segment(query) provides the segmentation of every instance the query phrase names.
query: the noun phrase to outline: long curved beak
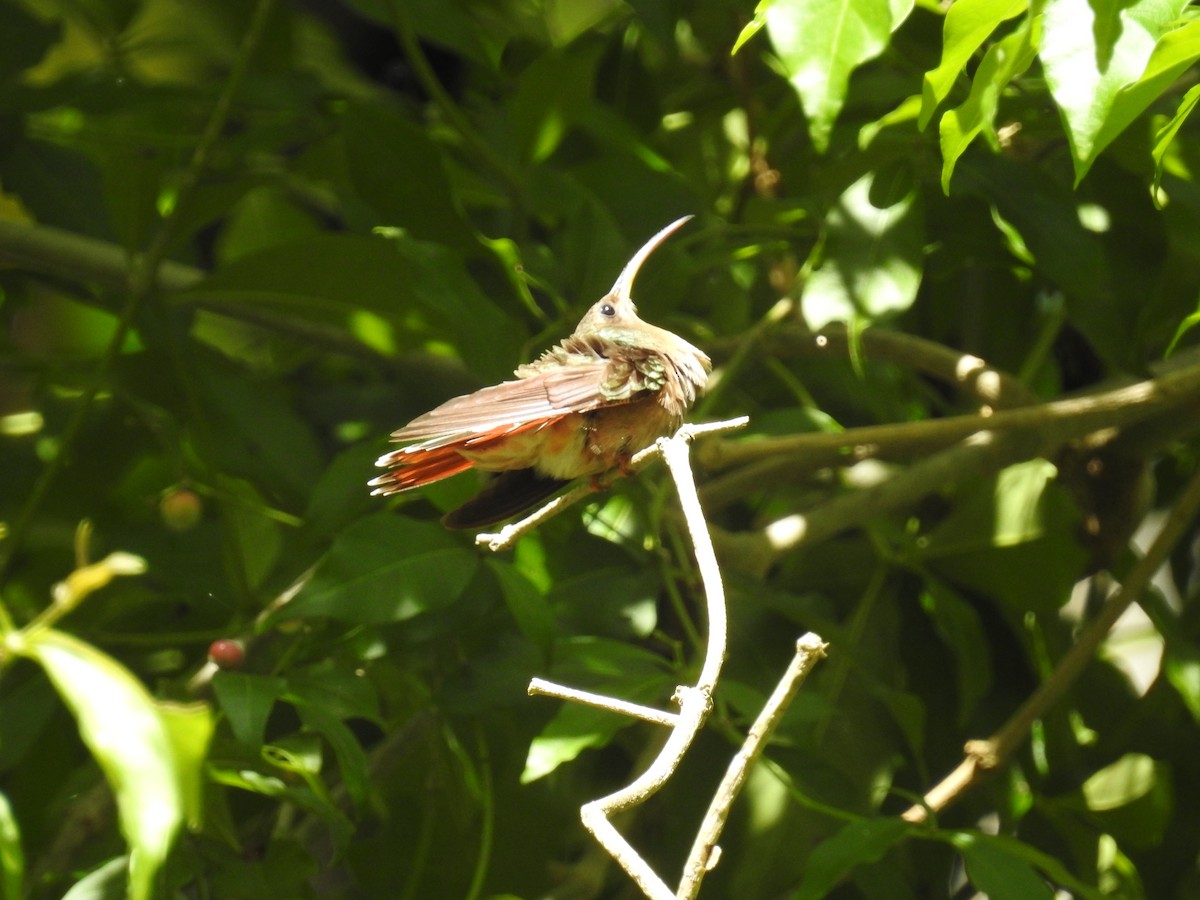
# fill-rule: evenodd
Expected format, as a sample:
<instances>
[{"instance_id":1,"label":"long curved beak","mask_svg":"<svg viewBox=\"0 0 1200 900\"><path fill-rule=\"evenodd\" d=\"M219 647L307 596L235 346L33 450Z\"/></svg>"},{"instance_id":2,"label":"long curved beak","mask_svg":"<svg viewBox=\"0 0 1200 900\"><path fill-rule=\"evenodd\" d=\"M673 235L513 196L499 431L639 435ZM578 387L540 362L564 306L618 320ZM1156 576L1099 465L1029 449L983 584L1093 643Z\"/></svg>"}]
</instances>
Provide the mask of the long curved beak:
<instances>
[{"instance_id":1,"label":"long curved beak","mask_svg":"<svg viewBox=\"0 0 1200 900\"><path fill-rule=\"evenodd\" d=\"M673 233L694 217L687 215L673 222L662 229L649 239L634 255L628 262L620 274L608 296L615 296L620 300L631 301L631 293L634 280L641 266L653 251Z\"/></svg>"}]
</instances>

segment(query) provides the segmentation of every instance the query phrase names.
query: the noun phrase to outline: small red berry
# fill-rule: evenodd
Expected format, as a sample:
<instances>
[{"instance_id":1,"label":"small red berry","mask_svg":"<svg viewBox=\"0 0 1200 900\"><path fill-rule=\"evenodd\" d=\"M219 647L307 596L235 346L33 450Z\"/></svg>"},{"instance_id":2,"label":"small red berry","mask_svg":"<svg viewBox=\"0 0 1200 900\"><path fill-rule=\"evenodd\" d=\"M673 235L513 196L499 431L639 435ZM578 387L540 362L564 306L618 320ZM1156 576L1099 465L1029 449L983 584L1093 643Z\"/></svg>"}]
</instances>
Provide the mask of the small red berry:
<instances>
[{"instance_id":1,"label":"small red berry","mask_svg":"<svg viewBox=\"0 0 1200 900\"><path fill-rule=\"evenodd\" d=\"M208 659L222 669L237 669L243 665L245 658L245 651L243 643L239 640L227 639L216 639L210 645L208 651Z\"/></svg>"}]
</instances>

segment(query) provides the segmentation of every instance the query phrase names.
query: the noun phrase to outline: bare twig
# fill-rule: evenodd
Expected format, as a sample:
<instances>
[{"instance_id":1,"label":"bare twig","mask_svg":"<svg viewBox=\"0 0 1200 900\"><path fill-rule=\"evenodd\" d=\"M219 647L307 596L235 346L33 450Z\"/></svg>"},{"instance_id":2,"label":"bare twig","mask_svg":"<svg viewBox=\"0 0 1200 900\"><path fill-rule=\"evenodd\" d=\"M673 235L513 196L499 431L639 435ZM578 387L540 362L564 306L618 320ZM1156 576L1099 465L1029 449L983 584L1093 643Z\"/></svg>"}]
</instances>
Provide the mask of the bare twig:
<instances>
[{"instance_id":1,"label":"bare twig","mask_svg":"<svg viewBox=\"0 0 1200 900\"><path fill-rule=\"evenodd\" d=\"M1052 673L1000 729L985 741L977 740L968 742L965 748L966 757L954 771L927 792L921 804L914 805L902 815L909 822L924 822L930 813L943 809L991 772L1002 766L1024 741L1033 723L1045 715L1079 677L1118 618L1142 592L1195 518L1200 507L1200 471L1189 482L1152 545L1134 567L1118 590L1105 603L1098 614L1060 661Z\"/></svg>"},{"instance_id":2,"label":"bare twig","mask_svg":"<svg viewBox=\"0 0 1200 900\"><path fill-rule=\"evenodd\" d=\"M596 707L669 727L675 727L680 719L678 714L602 695L565 686L539 678L533 678L526 690L530 696L540 695L558 698Z\"/></svg>"},{"instance_id":3,"label":"bare twig","mask_svg":"<svg viewBox=\"0 0 1200 900\"><path fill-rule=\"evenodd\" d=\"M801 684L818 661L824 658L827 646L816 634L809 633L798 639L794 657L752 726L744 743L730 764L711 802L683 870L683 876L677 896L683 900L691 900L697 896L704 876L717 862L717 841L726 821L733 802L743 785L752 765L761 753Z\"/></svg>"}]
</instances>

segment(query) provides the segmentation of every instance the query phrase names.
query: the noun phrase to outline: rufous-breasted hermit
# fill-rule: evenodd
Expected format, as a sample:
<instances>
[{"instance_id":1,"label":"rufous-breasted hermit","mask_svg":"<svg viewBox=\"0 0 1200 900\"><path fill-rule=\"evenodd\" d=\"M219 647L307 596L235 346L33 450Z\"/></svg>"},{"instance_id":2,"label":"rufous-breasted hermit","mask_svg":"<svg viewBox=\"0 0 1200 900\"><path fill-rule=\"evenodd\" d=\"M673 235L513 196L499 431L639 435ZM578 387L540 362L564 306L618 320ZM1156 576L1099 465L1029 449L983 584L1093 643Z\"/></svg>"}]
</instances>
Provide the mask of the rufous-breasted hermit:
<instances>
[{"instance_id":1,"label":"rufous-breasted hermit","mask_svg":"<svg viewBox=\"0 0 1200 900\"><path fill-rule=\"evenodd\" d=\"M383 455L376 464L390 470L369 482L374 494L392 494L423 486L474 467L499 474L479 494L441 519L447 527L465 529L487 525L523 512L574 479L622 468L633 454L679 427L689 406L704 389L711 366L708 356L681 337L639 319L631 294L634 278L649 255L670 235L690 219L688 215L660 230L631 258L609 292L591 307L570 336L515 372L516 378L448 401L392 433L391 441L407 445Z\"/></svg>"}]
</instances>

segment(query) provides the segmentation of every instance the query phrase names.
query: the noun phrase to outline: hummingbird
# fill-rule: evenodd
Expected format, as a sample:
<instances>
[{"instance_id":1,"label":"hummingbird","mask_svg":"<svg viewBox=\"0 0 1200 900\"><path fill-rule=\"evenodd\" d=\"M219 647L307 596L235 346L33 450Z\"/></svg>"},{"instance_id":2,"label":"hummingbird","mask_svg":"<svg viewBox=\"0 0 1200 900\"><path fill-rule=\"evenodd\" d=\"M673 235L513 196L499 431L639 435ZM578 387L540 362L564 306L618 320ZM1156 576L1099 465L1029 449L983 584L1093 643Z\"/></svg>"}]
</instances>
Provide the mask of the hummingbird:
<instances>
[{"instance_id":1,"label":"hummingbird","mask_svg":"<svg viewBox=\"0 0 1200 900\"><path fill-rule=\"evenodd\" d=\"M443 517L442 524L455 530L491 525L531 508L574 479L624 470L633 454L679 427L688 408L704 389L712 366L708 356L683 338L640 319L630 293L640 266L662 242L692 217L686 215L652 236L629 260L610 291L593 304L570 336L515 372L515 378L447 401L392 433L391 441L406 445L381 456L376 465L390 470L370 481L373 495L388 495L410 490L475 468L498 474L473 498Z\"/></svg>"}]
</instances>

